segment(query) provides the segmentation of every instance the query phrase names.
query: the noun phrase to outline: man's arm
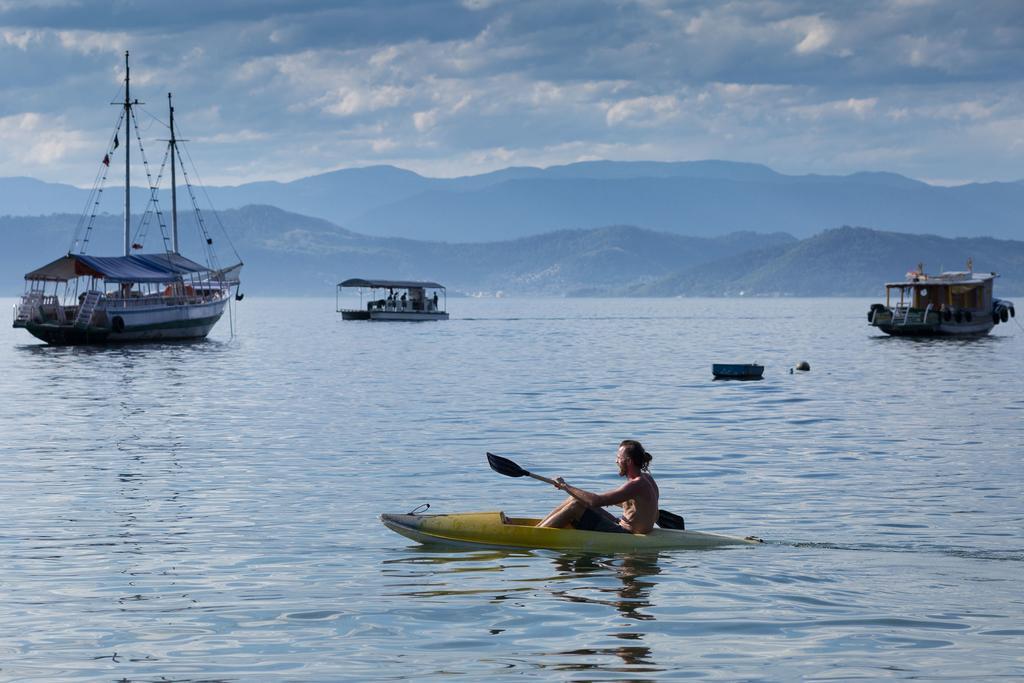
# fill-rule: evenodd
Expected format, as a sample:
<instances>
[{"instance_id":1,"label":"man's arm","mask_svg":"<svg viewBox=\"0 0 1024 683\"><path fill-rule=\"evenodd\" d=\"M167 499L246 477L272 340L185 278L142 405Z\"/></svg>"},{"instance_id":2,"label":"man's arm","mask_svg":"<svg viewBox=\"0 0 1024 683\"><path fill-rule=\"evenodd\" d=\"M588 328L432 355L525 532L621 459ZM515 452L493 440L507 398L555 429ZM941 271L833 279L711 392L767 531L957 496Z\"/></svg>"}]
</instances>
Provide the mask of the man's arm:
<instances>
[{"instance_id":1,"label":"man's arm","mask_svg":"<svg viewBox=\"0 0 1024 683\"><path fill-rule=\"evenodd\" d=\"M556 480L556 488L565 491L570 495L592 508L599 508L611 505L616 505L636 497L639 481L630 481L613 490L599 494L581 489L568 484L560 477Z\"/></svg>"},{"instance_id":2,"label":"man's arm","mask_svg":"<svg viewBox=\"0 0 1024 683\"><path fill-rule=\"evenodd\" d=\"M574 498L582 502L589 507L596 508L603 507L599 501L600 497L598 494L578 488L568 484L559 476L555 481L555 487L564 491Z\"/></svg>"}]
</instances>

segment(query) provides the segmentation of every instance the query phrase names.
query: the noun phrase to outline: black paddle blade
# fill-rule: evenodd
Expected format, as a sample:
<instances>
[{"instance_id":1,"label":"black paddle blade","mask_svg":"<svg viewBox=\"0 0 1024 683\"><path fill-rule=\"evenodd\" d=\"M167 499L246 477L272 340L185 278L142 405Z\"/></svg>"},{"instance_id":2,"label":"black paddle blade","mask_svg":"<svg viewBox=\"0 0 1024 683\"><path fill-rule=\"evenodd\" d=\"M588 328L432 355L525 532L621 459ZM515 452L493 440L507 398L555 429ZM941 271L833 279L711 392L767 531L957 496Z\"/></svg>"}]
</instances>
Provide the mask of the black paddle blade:
<instances>
[{"instance_id":1,"label":"black paddle blade","mask_svg":"<svg viewBox=\"0 0 1024 683\"><path fill-rule=\"evenodd\" d=\"M509 459L488 452L487 455L488 462L491 468L500 474L511 477L519 477L528 476L528 472Z\"/></svg>"},{"instance_id":2,"label":"black paddle blade","mask_svg":"<svg viewBox=\"0 0 1024 683\"><path fill-rule=\"evenodd\" d=\"M662 528L668 529L685 530L685 523L684 518L666 510L659 510L659 516L657 522L658 526Z\"/></svg>"}]
</instances>

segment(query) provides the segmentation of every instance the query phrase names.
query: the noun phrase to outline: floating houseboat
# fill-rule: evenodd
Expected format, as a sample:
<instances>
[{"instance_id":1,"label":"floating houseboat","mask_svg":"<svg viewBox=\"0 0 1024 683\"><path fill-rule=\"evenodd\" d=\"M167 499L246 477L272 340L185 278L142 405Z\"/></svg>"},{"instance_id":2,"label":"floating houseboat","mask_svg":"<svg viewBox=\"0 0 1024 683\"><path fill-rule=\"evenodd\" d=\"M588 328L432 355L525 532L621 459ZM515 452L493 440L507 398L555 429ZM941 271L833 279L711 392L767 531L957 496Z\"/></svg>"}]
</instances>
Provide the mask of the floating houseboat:
<instances>
[{"instance_id":1,"label":"floating houseboat","mask_svg":"<svg viewBox=\"0 0 1024 683\"><path fill-rule=\"evenodd\" d=\"M968 260L966 271L944 272L935 276L924 273L923 264L919 264L917 270L908 273L905 281L886 283L886 302L872 305L867 315L869 323L888 334L896 336L984 336L996 325L1016 315L1013 302L993 298L994 272L974 273L972 261Z\"/></svg>"},{"instance_id":2,"label":"floating houseboat","mask_svg":"<svg viewBox=\"0 0 1024 683\"><path fill-rule=\"evenodd\" d=\"M374 280L354 278L339 283L336 288L336 310L341 313L344 320L407 321L448 320L449 316L446 310L446 290L444 286L434 282L405 281L397 280ZM359 289L359 307L355 309L348 309L340 307L344 289Z\"/></svg>"},{"instance_id":3,"label":"floating houseboat","mask_svg":"<svg viewBox=\"0 0 1024 683\"><path fill-rule=\"evenodd\" d=\"M69 253L25 275L25 292L14 308L13 325L52 345L99 344L205 338L229 304L231 289L238 287L241 262L227 268L220 267L184 165L180 169L189 187L206 262L202 264L179 253L176 175L180 161L173 110L169 93L169 138L165 165L169 159L171 183L171 223L169 235L158 201L159 179L165 172L161 167L156 184L151 182L149 204L133 234L131 222L131 137L142 143L134 109L141 104L130 97L128 59L126 51L122 111L108 145L88 203L91 208L81 220ZM114 150L123 146L124 163L123 253L115 257L86 254ZM158 251L143 252L146 232L151 223L158 224L162 245ZM153 176L143 155L147 177ZM119 134L124 136L125 144L120 145Z\"/></svg>"}]
</instances>

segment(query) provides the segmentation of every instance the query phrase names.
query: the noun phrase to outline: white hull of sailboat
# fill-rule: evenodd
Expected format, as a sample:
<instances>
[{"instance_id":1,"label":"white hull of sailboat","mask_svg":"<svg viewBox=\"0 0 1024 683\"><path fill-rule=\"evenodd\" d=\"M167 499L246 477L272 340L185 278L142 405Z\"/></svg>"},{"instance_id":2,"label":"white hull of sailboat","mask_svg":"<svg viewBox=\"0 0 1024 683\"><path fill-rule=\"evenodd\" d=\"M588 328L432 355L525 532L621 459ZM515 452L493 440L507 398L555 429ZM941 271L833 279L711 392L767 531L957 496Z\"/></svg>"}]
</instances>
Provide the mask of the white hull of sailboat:
<instances>
[{"instance_id":1,"label":"white hull of sailboat","mask_svg":"<svg viewBox=\"0 0 1024 683\"><path fill-rule=\"evenodd\" d=\"M39 321L26 321L15 325L25 328L36 337L48 343L58 345L131 343L185 340L205 338L222 316L229 299L223 298L199 303L150 305L108 306L104 312L97 311L93 322L102 319L104 324L81 325L73 322Z\"/></svg>"},{"instance_id":2,"label":"white hull of sailboat","mask_svg":"<svg viewBox=\"0 0 1024 683\"><path fill-rule=\"evenodd\" d=\"M130 307L121 308L107 307L107 317L112 330L107 340L114 343L124 342L202 338L206 336L222 316L227 300L223 298L218 300L194 304L156 306L140 308ZM117 321L118 317L123 321L123 325Z\"/></svg>"}]
</instances>

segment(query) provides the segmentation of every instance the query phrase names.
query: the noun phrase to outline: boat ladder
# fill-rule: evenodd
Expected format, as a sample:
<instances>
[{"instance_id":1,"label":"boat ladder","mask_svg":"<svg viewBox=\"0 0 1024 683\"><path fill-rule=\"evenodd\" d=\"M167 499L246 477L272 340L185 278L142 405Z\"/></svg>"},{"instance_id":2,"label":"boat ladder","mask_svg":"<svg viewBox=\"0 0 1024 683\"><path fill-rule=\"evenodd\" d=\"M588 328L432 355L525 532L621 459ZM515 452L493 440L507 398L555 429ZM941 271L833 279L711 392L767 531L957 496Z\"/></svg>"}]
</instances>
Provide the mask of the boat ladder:
<instances>
[{"instance_id":1,"label":"boat ladder","mask_svg":"<svg viewBox=\"0 0 1024 683\"><path fill-rule=\"evenodd\" d=\"M21 302L16 306L15 322L25 323L32 319L38 310L42 303L43 297L41 292L31 292L24 295Z\"/></svg>"},{"instance_id":2,"label":"boat ladder","mask_svg":"<svg viewBox=\"0 0 1024 683\"><path fill-rule=\"evenodd\" d=\"M79 308L75 321L75 326L81 328L88 327L92 320L93 314L101 296L101 292L93 290L87 292Z\"/></svg>"}]
</instances>

